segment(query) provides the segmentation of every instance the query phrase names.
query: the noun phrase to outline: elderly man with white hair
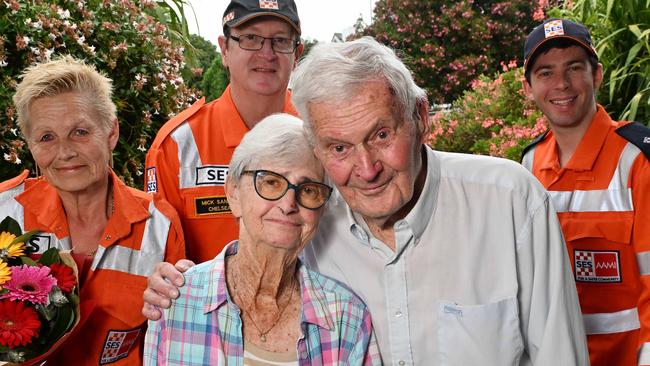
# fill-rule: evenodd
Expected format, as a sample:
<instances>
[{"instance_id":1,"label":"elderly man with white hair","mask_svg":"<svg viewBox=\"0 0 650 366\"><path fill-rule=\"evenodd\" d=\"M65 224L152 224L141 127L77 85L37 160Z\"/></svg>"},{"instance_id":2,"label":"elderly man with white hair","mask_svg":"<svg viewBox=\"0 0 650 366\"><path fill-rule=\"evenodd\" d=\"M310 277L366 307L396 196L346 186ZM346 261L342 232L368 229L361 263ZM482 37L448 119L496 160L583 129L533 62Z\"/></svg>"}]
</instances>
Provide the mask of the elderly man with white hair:
<instances>
[{"instance_id":1,"label":"elderly man with white hair","mask_svg":"<svg viewBox=\"0 0 650 366\"><path fill-rule=\"evenodd\" d=\"M336 189L311 245L305 248L303 258L310 267L347 284L365 301L371 312L383 362L394 365L587 365L588 357L578 302L558 221L546 191L524 168L513 162L500 159L434 151L424 144L428 128L428 105L425 92L415 84L409 71L390 49L367 37L349 43L317 45L294 72L293 102L304 120L317 156ZM160 297L175 295L178 291L164 280L183 282L180 274L168 264L159 266L145 295L147 302L160 306L168 305L169 301ZM145 313L155 317L155 311L147 307Z\"/></svg>"}]
</instances>

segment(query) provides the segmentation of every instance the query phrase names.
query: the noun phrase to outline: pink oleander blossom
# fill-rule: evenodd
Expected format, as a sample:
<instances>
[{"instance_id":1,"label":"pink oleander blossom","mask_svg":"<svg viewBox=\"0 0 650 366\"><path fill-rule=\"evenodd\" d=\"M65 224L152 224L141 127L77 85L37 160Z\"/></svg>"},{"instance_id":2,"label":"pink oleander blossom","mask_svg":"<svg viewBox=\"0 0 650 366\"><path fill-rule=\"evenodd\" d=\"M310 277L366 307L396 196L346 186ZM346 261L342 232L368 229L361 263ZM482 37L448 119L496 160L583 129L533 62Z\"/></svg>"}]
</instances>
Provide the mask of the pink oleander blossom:
<instances>
[{"instance_id":1,"label":"pink oleander blossom","mask_svg":"<svg viewBox=\"0 0 650 366\"><path fill-rule=\"evenodd\" d=\"M23 265L12 267L12 278L3 286L9 291L2 297L14 301L28 301L35 304L42 304L47 303L49 293L58 281L50 274L50 268L46 266L33 266Z\"/></svg>"}]
</instances>

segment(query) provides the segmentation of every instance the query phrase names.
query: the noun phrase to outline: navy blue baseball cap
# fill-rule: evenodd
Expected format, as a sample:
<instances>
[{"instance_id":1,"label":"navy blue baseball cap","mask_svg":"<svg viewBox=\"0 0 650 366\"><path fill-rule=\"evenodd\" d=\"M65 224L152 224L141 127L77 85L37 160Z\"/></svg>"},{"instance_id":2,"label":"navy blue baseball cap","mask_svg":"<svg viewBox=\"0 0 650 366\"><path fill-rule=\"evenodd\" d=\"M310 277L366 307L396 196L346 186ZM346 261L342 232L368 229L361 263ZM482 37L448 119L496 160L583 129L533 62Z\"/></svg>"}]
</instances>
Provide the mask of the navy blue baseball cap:
<instances>
[{"instance_id":1,"label":"navy blue baseball cap","mask_svg":"<svg viewBox=\"0 0 650 366\"><path fill-rule=\"evenodd\" d=\"M292 28L296 30L297 34L301 35L300 21L294 0L231 0L223 15L222 22L223 29L225 34L226 29L239 26L255 18L262 16L270 16L279 18L290 24Z\"/></svg>"},{"instance_id":2,"label":"navy blue baseball cap","mask_svg":"<svg viewBox=\"0 0 650 366\"><path fill-rule=\"evenodd\" d=\"M591 55L598 58L590 33L584 25L569 20L553 18L545 21L533 29L527 37L524 46L524 70L528 71L528 64L535 54L539 47L548 41L555 39L562 38L570 40L582 47Z\"/></svg>"}]
</instances>

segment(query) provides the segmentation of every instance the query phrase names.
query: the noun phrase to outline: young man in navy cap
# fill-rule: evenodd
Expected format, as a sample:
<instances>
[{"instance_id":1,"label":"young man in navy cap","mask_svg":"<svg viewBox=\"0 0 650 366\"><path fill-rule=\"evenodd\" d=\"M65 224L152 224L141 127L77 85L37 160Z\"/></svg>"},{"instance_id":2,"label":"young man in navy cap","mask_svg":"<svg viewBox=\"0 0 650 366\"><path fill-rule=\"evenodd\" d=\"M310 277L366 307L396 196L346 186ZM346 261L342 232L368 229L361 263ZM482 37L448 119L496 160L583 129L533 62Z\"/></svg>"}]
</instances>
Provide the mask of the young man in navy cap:
<instances>
[{"instance_id":1,"label":"young man in navy cap","mask_svg":"<svg viewBox=\"0 0 650 366\"><path fill-rule=\"evenodd\" d=\"M561 222L579 294L592 365L650 365L650 129L638 123L618 122L612 120L603 107L596 103L596 94L603 80L603 71L588 30L581 24L562 19L549 19L528 34L524 47L525 91L529 98L534 99L548 121L550 130L532 143L524 152L522 162L543 184L550 192Z\"/></svg>"},{"instance_id":2,"label":"young man in navy cap","mask_svg":"<svg viewBox=\"0 0 650 366\"><path fill-rule=\"evenodd\" d=\"M222 20L224 35L219 37L222 61L230 76L230 84L219 99L207 104L202 99L172 119L162 127L147 154L146 165L145 188L147 192L160 194L174 206L180 215L187 245L188 258L198 263L211 259L221 251L223 245L237 238L238 226L225 197L224 185L231 156L244 134L259 121L270 114L282 112L296 115L287 87L291 73L304 48L300 41L301 28L296 6L293 0L232 0L224 12Z\"/></svg>"}]
</instances>

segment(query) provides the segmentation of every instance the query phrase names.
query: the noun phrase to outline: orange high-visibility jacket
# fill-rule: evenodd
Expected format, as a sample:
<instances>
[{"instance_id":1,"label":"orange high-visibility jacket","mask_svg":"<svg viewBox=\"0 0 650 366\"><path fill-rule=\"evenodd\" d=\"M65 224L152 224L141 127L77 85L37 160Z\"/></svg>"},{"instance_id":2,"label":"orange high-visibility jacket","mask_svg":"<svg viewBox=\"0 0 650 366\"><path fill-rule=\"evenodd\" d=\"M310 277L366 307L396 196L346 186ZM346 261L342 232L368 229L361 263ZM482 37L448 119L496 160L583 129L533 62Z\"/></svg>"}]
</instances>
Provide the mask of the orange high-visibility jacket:
<instances>
[{"instance_id":1,"label":"orange high-visibility jacket","mask_svg":"<svg viewBox=\"0 0 650 366\"><path fill-rule=\"evenodd\" d=\"M542 183L550 193L561 223L571 262L581 305L592 366L600 366L650 364L650 130L639 123L614 122L602 107L598 106L597 112L571 159L564 167L560 168L554 135L551 131L540 137L524 151L522 162Z\"/></svg>"},{"instance_id":2,"label":"orange high-visibility jacket","mask_svg":"<svg viewBox=\"0 0 650 366\"><path fill-rule=\"evenodd\" d=\"M81 322L74 332L48 360L47 365L141 365L146 319L142 315L143 293L147 286L147 278L153 271L156 264L163 261L175 261L184 257L184 241L179 219L172 206L143 192L127 186L112 172L114 210L102 234L100 243L84 282L80 289L81 309ZM65 213L56 189L43 178L28 178L26 171L16 178L0 183L0 217L10 216L19 222L23 230L41 230L26 245L36 252L41 253L52 247L67 250L71 249L71 240Z\"/></svg>"},{"instance_id":3,"label":"orange high-visibility jacket","mask_svg":"<svg viewBox=\"0 0 650 366\"><path fill-rule=\"evenodd\" d=\"M166 123L159 131L146 156L145 190L149 193L157 193L172 204L180 216L184 231L188 258L198 263L213 259L226 244L238 237L238 224L231 212L225 194L225 183L229 164L234 150L239 144L245 133L249 131L232 101L230 85L218 99L207 104L202 99ZM287 90L283 112L298 115L290 101L290 94Z\"/></svg>"}]
</instances>

